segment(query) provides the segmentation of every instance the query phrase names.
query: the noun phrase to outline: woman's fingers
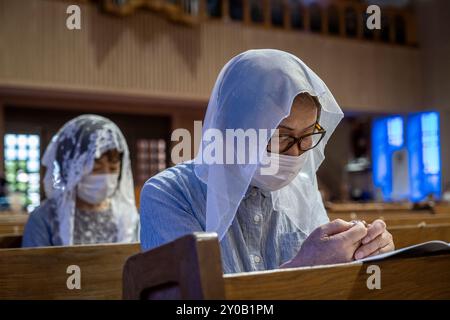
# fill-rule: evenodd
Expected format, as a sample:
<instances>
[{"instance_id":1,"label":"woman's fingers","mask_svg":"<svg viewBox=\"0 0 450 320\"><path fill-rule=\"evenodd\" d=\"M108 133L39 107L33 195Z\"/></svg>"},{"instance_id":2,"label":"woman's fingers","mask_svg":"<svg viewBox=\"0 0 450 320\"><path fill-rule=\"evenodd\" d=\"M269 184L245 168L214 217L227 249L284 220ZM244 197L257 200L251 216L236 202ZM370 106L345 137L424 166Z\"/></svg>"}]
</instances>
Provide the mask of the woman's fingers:
<instances>
[{"instance_id":1,"label":"woman's fingers","mask_svg":"<svg viewBox=\"0 0 450 320\"><path fill-rule=\"evenodd\" d=\"M375 252L369 255L368 257L376 256L376 255L388 252L395 250L394 242L393 241L384 247L379 249Z\"/></svg>"},{"instance_id":2,"label":"woman's fingers","mask_svg":"<svg viewBox=\"0 0 450 320\"><path fill-rule=\"evenodd\" d=\"M386 228L386 224L383 220L377 219L368 227L367 235L362 239L362 243L363 245L367 244L372 241L385 232Z\"/></svg>"},{"instance_id":3,"label":"woman's fingers","mask_svg":"<svg viewBox=\"0 0 450 320\"><path fill-rule=\"evenodd\" d=\"M343 240L345 244L346 243L351 246L355 246L353 245L359 246L361 241L367 234L367 229L362 222L358 222L351 225L354 225L349 229L345 231L333 236L333 238Z\"/></svg>"},{"instance_id":4,"label":"woman's fingers","mask_svg":"<svg viewBox=\"0 0 450 320\"><path fill-rule=\"evenodd\" d=\"M364 244L356 250L355 255L355 259L361 259L369 256L378 254L383 251L384 252L391 251L387 249L393 248L393 239L391 234L387 230L367 244Z\"/></svg>"},{"instance_id":5,"label":"woman's fingers","mask_svg":"<svg viewBox=\"0 0 450 320\"><path fill-rule=\"evenodd\" d=\"M341 233L348 230L353 227L354 224L350 222L345 221L341 219L336 219L322 226L321 227L323 236L329 237L330 236Z\"/></svg>"}]
</instances>

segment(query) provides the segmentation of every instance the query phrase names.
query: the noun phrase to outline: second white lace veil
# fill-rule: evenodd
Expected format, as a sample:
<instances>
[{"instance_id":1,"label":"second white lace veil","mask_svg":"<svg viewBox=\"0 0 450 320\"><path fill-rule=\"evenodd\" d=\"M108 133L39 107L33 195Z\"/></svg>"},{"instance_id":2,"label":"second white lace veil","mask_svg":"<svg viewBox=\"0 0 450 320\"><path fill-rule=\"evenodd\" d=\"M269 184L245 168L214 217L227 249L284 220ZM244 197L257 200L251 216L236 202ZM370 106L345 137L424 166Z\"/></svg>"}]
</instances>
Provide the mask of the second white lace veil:
<instances>
[{"instance_id":1,"label":"second white lace veil","mask_svg":"<svg viewBox=\"0 0 450 320\"><path fill-rule=\"evenodd\" d=\"M55 226L56 231L52 235L54 243L62 243L62 245L73 245L74 215L75 211L76 187L83 176L92 173L94 161L107 151L115 149L122 153L122 161L118 187L111 199L111 207L118 230L118 242L130 242L136 240L136 230L139 218L135 204L134 187L128 147L125 139L119 128L111 121L103 117L95 115L82 115L66 123L53 138L46 150L42 161L46 169L44 180L44 185L46 197L56 202L56 214L51 224Z\"/></svg>"}]
</instances>

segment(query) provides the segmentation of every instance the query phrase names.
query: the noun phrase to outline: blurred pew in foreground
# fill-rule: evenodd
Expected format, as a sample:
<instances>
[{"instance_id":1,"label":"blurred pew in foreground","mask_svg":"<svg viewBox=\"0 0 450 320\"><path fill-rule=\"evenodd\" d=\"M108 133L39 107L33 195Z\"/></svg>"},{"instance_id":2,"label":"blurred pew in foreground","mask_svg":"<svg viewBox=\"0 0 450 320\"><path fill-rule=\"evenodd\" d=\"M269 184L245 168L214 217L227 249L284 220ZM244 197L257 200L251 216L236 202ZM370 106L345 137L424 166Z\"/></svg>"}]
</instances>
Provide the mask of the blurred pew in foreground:
<instances>
[{"instance_id":1,"label":"blurred pew in foreground","mask_svg":"<svg viewBox=\"0 0 450 320\"><path fill-rule=\"evenodd\" d=\"M335 298L343 299L372 298L400 299L407 298L450 298L450 255L445 255L398 259L376 262L383 270L383 290L368 290L365 286L367 278L367 265L360 263L289 270L278 270L236 275L223 275L218 242L216 235L201 233L187 236L140 255L140 244L111 244L59 247L0 249L0 299L122 299L122 280L124 285L123 296L128 299L150 299L173 298L205 299L286 298L292 299ZM398 248L431 240L450 241L450 224L422 226L400 226L390 228ZM69 289L67 285L70 275L69 266L80 267L81 290ZM127 266L123 268L128 258Z\"/></svg>"},{"instance_id":2,"label":"blurred pew in foreground","mask_svg":"<svg viewBox=\"0 0 450 320\"><path fill-rule=\"evenodd\" d=\"M122 293L122 274L123 266L127 258L140 251L140 246L137 242L133 244L111 244L58 247L7 249L0 250L0 300L11 299L121 299ZM67 273L69 266L76 266L80 268L81 290L69 289L67 283L72 271Z\"/></svg>"},{"instance_id":3,"label":"blurred pew in foreground","mask_svg":"<svg viewBox=\"0 0 450 320\"><path fill-rule=\"evenodd\" d=\"M450 254L443 253L438 255L406 258L393 258L366 264L359 262L347 264L279 270L223 275L219 251L218 238L211 234L193 234L181 238L153 250L138 254L128 259L124 269L123 286L125 299L450 299ZM377 265L381 270L381 289L369 289L367 284L370 273L367 268L372 265Z\"/></svg>"},{"instance_id":4,"label":"blurred pew in foreground","mask_svg":"<svg viewBox=\"0 0 450 320\"><path fill-rule=\"evenodd\" d=\"M12 234L0 234L0 249L9 248L20 248L22 243L22 235Z\"/></svg>"}]
</instances>

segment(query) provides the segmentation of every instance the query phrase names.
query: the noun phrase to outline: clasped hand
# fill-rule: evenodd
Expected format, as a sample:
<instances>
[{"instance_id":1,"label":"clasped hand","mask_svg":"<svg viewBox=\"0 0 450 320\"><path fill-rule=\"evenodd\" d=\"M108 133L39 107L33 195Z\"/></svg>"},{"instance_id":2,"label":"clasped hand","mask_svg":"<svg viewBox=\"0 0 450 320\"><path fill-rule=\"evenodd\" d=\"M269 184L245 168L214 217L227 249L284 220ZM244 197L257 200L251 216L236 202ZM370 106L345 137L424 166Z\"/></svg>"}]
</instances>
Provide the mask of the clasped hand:
<instances>
[{"instance_id":1,"label":"clasped hand","mask_svg":"<svg viewBox=\"0 0 450 320\"><path fill-rule=\"evenodd\" d=\"M367 225L361 221L356 221L348 222L341 219L336 219L315 229L303 243L297 255L292 259L281 266L282 268L332 264L349 262L391 251L395 249L392 235L387 231L385 221L378 219Z\"/></svg>"}]
</instances>

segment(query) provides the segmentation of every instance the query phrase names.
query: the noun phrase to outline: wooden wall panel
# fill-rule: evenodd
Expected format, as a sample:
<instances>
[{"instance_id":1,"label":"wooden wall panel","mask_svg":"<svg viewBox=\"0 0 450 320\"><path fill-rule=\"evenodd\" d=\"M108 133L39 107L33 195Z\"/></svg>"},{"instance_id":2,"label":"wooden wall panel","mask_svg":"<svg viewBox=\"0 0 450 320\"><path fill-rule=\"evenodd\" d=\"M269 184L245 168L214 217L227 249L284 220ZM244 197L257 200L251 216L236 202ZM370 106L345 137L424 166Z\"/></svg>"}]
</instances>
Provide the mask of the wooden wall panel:
<instances>
[{"instance_id":1,"label":"wooden wall panel","mask_svg":"<svg viewBox=\"0 0 450 320\"><path fill-rule=\"evenodd\" d=\"M379 111L408 111L422 106L420 59L420 49L323 36L294 31L272 30L230 22L208 21L197 27L188 27L174 24L152 12L140 11L130 17L120 18L103 14L91 3L81 4L82 30L69 31L65 25L67 2L46 0L1 0L0 8L0 85L25 86L81 90L112 91L117 94L137 95L179 98L188 101L192 99L207 100L217 75L223 65L234 55L251 48L276 48L289 51L299 56L324 79L342 106L348 110Z\"/></svg>"}]
</instances>

